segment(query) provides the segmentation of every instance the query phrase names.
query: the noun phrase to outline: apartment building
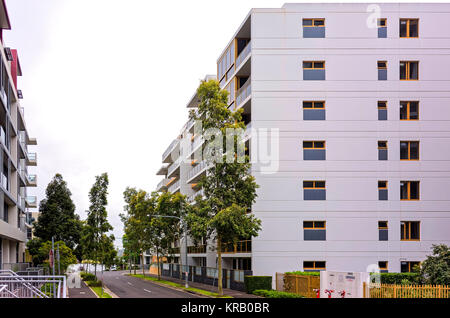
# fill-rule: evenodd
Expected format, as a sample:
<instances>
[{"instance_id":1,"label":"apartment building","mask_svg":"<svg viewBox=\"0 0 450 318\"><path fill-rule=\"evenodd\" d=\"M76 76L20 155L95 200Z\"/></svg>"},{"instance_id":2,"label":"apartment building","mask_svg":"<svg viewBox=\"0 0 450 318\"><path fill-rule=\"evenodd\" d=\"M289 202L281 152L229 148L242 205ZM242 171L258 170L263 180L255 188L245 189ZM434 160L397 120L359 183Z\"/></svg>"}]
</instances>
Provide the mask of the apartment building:
<instances>
[{"instance_id":1,"label":"apartment building","mask_svg":"<svg viewBox=\"0 0 450 318\"><path fill-rule=\"evenodd\" d=\"M217 79L222 87L230 92L229 105L234 109L243 109L252 159L258 152L258 132L262 129L273 129L279 132L279 148L275 171L263 174L265 163L253 162L252 173L260 187L252 212L263 222L260 235L226 250L224 268L252 270L254 275L272 275L276 272L303 270L365 271L370 264L377 264L382 271L405 272L429 256L433 244L450 243L450 124L450 4L421 3L339 4L287 4L277 9L251 9L217 60ZM191 158L203 142L201 136L191 136L193 123L188 122L162 156L163 167L157 172L164 177L157 187L158 191L182 192L193 202L200 176L206 173L205 163L181 159ZM215 252L208 251L207 244L194 248L189 241L188 254L189 265L216 267ZM190 143L191 151L186 155L177 157L182 143ZM196 107L198 101L195 94L186 106L190 109ZM182 257L186 251L183 246L176 250Z\"/></svg>"},{"instance_id":2,"label":"apartment building","mask_svg":"<svg viewBox=\"0 0 450 318\"><path fill-rule=\"evenodd\" d=\"M24 108L19 104L23 96L21 91L18 87L18 78L22 73L17 51L4 46L3 31L11 29L5 2L0 0L0 36L1 40L0 49L1 53L0 66L0 153L1 180L0 185L0 269L12 269L17 268L17 264L25 262L25 246L27 239L31 237L32 209L37 207L36 197L27 195L27 187L37 187L36 175L29 173L28 167L37 165L36 153L28 151L28 146L37 145L36 139L29 136L24 117Z\"/></svg>"}]
</instances>

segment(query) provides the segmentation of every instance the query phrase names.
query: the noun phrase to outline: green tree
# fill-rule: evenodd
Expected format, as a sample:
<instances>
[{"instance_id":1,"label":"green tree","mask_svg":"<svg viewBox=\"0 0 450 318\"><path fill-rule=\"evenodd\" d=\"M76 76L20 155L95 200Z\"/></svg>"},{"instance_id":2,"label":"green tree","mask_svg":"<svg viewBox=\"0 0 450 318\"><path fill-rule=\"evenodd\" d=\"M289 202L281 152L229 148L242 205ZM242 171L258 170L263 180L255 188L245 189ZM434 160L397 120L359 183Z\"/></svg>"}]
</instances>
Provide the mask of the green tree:
<instances>
[{"instance_id":1,"label":"green tree","mask_svg":"<svg viewBox=\"0 0 450 318\"><path fill-rule=\"evenodd\" d=\"M40 257L39 250L43 243L41 239L39 238L33 238L26 243L26 246L29 253L32 257L32 261L34 265L34 266L42 264L45 261L46 257L42 258Z\"/></svg>"},{"instance_id":2,"label":"green tree","mask_svg":"<svg viewBox=\"0 0 450 318\"><path fill-rule=\"evenodd\" d=\"M90 254L92 255L95 262L94 268L94 273L96 276L97 264L103 255L102 249L104 246L105 234L114 229L109 223L107 219L107 211L106 209L107 203L108 188L109 182L107 173L103 173L102 175L96 177L96 180L89 193L90 206L88 211L84 240L85 245L91 250Z\"/></svg>"},{"instance_id":3,"label":"green tree","mask_svg":"<svg viewBox=\"0 0 450 318\"><path fill-rule=\"evenodd\" d=\"M438 245L433 245L432 247L433 255L428 256L426 260L422 262L420 268L416 270L420 273L421 282L424 284L439 285L450 285L450 248L443 244Z\"/></svg>"},{"instance_id":4,"label":"green tree","mask_svg":"<svg viewBox=\"0 0 450 318\"><path fill-rule=\"evenodd\" d=\"M219 83L213 79L209 81L201 83L197 91L200 102L196 113L192 111L190 117L196 120L202 120L202 134L215 142L206 143L204 151L204 159L209 167L208 172L199 183L204 191L205 199L196 198L197 205L190 209L188 217L190 235L198 240L203 237L215 239L217 244L218 274L218 294L223 295L222 284L222 251L225 244L234 244L240 240L257 236L262 223L252 215L247 213L255 201L257 185L254 177L249 173L251 166L248 157L245 153L242 135L237 134L233 136L233 148L227 147L227 131L240 129L242 133L245 128L241 110L233 112L228 109L228 92L220 89Z\"/></svg>"},{"instance_id":5,"label":"green tree","mask_svg":"<svg viewBox=\"0 0 450 318\"><path fill-rule=\"evenodd\" d=\"M40 213L37 222L34 222L34 234L43 241L51 241L53 236L56 241L64 241L67 246L72 249L78 244L80 239L81 225L79 216L75 214L75 206L71 198L71 192L67 187L67 183L65 182L60 174L56 174L52 180L48 185L46 189L46 198L41 201L39 208Z\"/></svg>"},{"instance_id":6,"label":"green tree","mask_svg":"<svg viewBox=\"0 0 450 318\"><path fill-rule=\"evenodd\" d=\"M62 240L54 242L55 249L54 260L55 268L58 268L56 253L56 248L59 244L60 266L62 273L65 273L69 265L77 263L77 260L71 248L69 248ZM39 258L44 260L43 263L50 271L49 260L49 253L52 247L52 241L47 241L42 243L43 244L39 247L38 256Z\"/></svg>"}]
</instances>

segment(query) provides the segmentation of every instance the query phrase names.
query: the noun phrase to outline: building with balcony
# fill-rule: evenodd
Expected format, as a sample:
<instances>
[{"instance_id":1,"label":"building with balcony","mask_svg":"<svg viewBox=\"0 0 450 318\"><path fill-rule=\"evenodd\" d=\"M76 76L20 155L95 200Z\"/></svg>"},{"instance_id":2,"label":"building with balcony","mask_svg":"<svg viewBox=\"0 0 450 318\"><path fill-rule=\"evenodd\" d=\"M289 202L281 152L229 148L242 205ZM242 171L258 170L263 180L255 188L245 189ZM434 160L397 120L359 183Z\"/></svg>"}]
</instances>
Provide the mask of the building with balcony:
<instances>
[{"instance_id":1,"label":"building with balcony","mask_svg":"<svg viewBox=\"0 0 450 318\"><path fill-rule=\"evenodd\" d=\"M252 270L254 275L272 275L276 272L303 270L365 271L370 264L377 264L383 271L398 272L409 271L429 255L433 244L450 244L450 200L447 191L450 185L450 73L445 71L450 65L450 4L398 4L390 3L378 4L379 12L370 10L369 4L287 4L277 9L251 9L217 60L217 78L222 88L229 91L229 108L242 109L245 123L253 129L246 133L252 159L258 148L258 141L252 134L260 129L275 129L279 131L277 169L272 173L263 173L264 162L252 162L252 172L259 186L257 200L250 211L263 222L259 236L226 248L224 268ZM207 168L202 162L190 161L180 162L178 152L169 160L169 155L178 146L170 145L162 161L170 164L163 176L181 184L168 189L186 194L190 202L195 202L196 183ZM207 247L192 247L188 241L189 264L216 267L215 252L210 253ZM175 143L191 142L193 156L202 137L193 135L192 123L187 122ZM188 109L196 108L196 95L188 103Z\"/></svg>"},{"instance_id":2,"label":"building with balcony","mask_svg":"<svg viewBox=\"0 0 450 318\"><path fill-rule=\"evenodd\" d=\"M37 178L28 167L37 165L36 152L29 152L29 147L37 144L36 139L29 136L25 120L23 107L19 104L24 94L18 89L17 77L23 75L16 50L4 46L3 31L11 29L5 2L0 0L0 33L1 37L0 50L0 144L0 167L2 167L0 179L0 268L6 269L11 268L11 264L26 262L25 249L26 240L32 238L31 225L33 219L31 210L37 207L37 197L28 195L27 188L37 186Z\"/></svg>"}]
</instances>

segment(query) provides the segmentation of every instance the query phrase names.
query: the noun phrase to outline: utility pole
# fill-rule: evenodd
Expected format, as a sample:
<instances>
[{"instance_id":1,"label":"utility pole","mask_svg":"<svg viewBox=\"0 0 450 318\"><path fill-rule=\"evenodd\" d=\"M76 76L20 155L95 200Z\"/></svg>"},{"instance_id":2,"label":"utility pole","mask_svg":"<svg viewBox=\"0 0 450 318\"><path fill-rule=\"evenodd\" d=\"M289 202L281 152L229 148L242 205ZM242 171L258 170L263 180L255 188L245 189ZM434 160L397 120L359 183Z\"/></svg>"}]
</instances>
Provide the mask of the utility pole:
<instances>
[{"instance_id":1,"label":"utility pole","mask_svg":"<svg viewBox=\"0 0 450 318\"><path fill-rule=\"evenodd\" d=\"M54 254L55 256L54 249L54 238L52 235L52 268L53 276L55 276L55 269ZM55 297L56 293L56 289L55 282L53 284L53 297Z\"/></svg>"},{"instance_id":2,"label":"utility pole","mask_svg":"<svg viewBox=\"0 0 450 318\"><path fill-rule=\"evenodd\" d=\"M56 256L57 254L58 270L58 275L61 275L60 266L60 256L59 243L57 243L57 252Z\"/></svg>"}]
</instances>

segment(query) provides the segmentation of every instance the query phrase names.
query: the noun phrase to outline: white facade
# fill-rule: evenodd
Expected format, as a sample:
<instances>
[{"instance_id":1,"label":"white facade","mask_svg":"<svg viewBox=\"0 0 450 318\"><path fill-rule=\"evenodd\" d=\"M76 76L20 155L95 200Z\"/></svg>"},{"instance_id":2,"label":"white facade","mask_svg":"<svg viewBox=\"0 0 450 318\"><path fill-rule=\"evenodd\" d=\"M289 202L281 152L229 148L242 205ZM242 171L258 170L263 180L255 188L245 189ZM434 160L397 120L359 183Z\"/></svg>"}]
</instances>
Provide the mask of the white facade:
<instances>
[{"instance_id":1,"label":"white facade","mask_svg":"<svg viewBox=\"0 0 450 318\"><path fill-rule=\"evenodd\" d=\"M378 27L370 28L367 23L373 12L367 12L369 4L287 4L280 9L252 9L230 42L236 46L235 39L247 39L249 47L241 53L235 48L231 63L232 70L223 78L230 64L218 67L221 86L228 89L236 75L251 82L239 91L240 84L233 84L231 95L240 95L233 104L243 108L246 122L254 129L273 128L280 129L278 171L272 174L262 174L258 162L251 167L259 187L257 200L251 211L262 221L262 232L252 240L251 253L230 253L229 257L250 258L253 275L271 275L275 273L304 269L304 262L326 262L326 269L338 271L365 271L368 265L388 262L387 271L400 272L402 262L419 262L429 255L433 244L450 244L450 128L450 4L379 4L381 18L386 18L387 38L378 38ZM326 200L303 200L303 180L326 181ZM304 240L303 221L326 221L326 241ZM303 120L303 101L325 101L326 120ZM303 141L325 141L326 160L303 160ZM303 38L302 19L324 19L325 38ZM325 80L303 80L303 61L325 61ZM400 181L420 181L420 200L400 200ZM418 19L418 38L399 38L399 19ZM400 80L400 61L419 61L419 80ZM400 101L419 101L419 120L400 120ZM419 160L400 160L400 141L419 141ZM419 239L401 240L400 221L421 222ZM194 167L180 170L182 193L189 195L193 193L188 175ZM378 197L378 181L388 181L388 200L380 201ZM388 141L388 160L378 160L378 141ZM378 221L388 221L388 241L379 241ZM387 80L378 80L377 61L387 61ZM378 101L387 101L387 120L378 120ZM215 267L214 255L210 255L208 266ZM251 139L254 152L256 139Z\"/></svg>"}]
</instances>

